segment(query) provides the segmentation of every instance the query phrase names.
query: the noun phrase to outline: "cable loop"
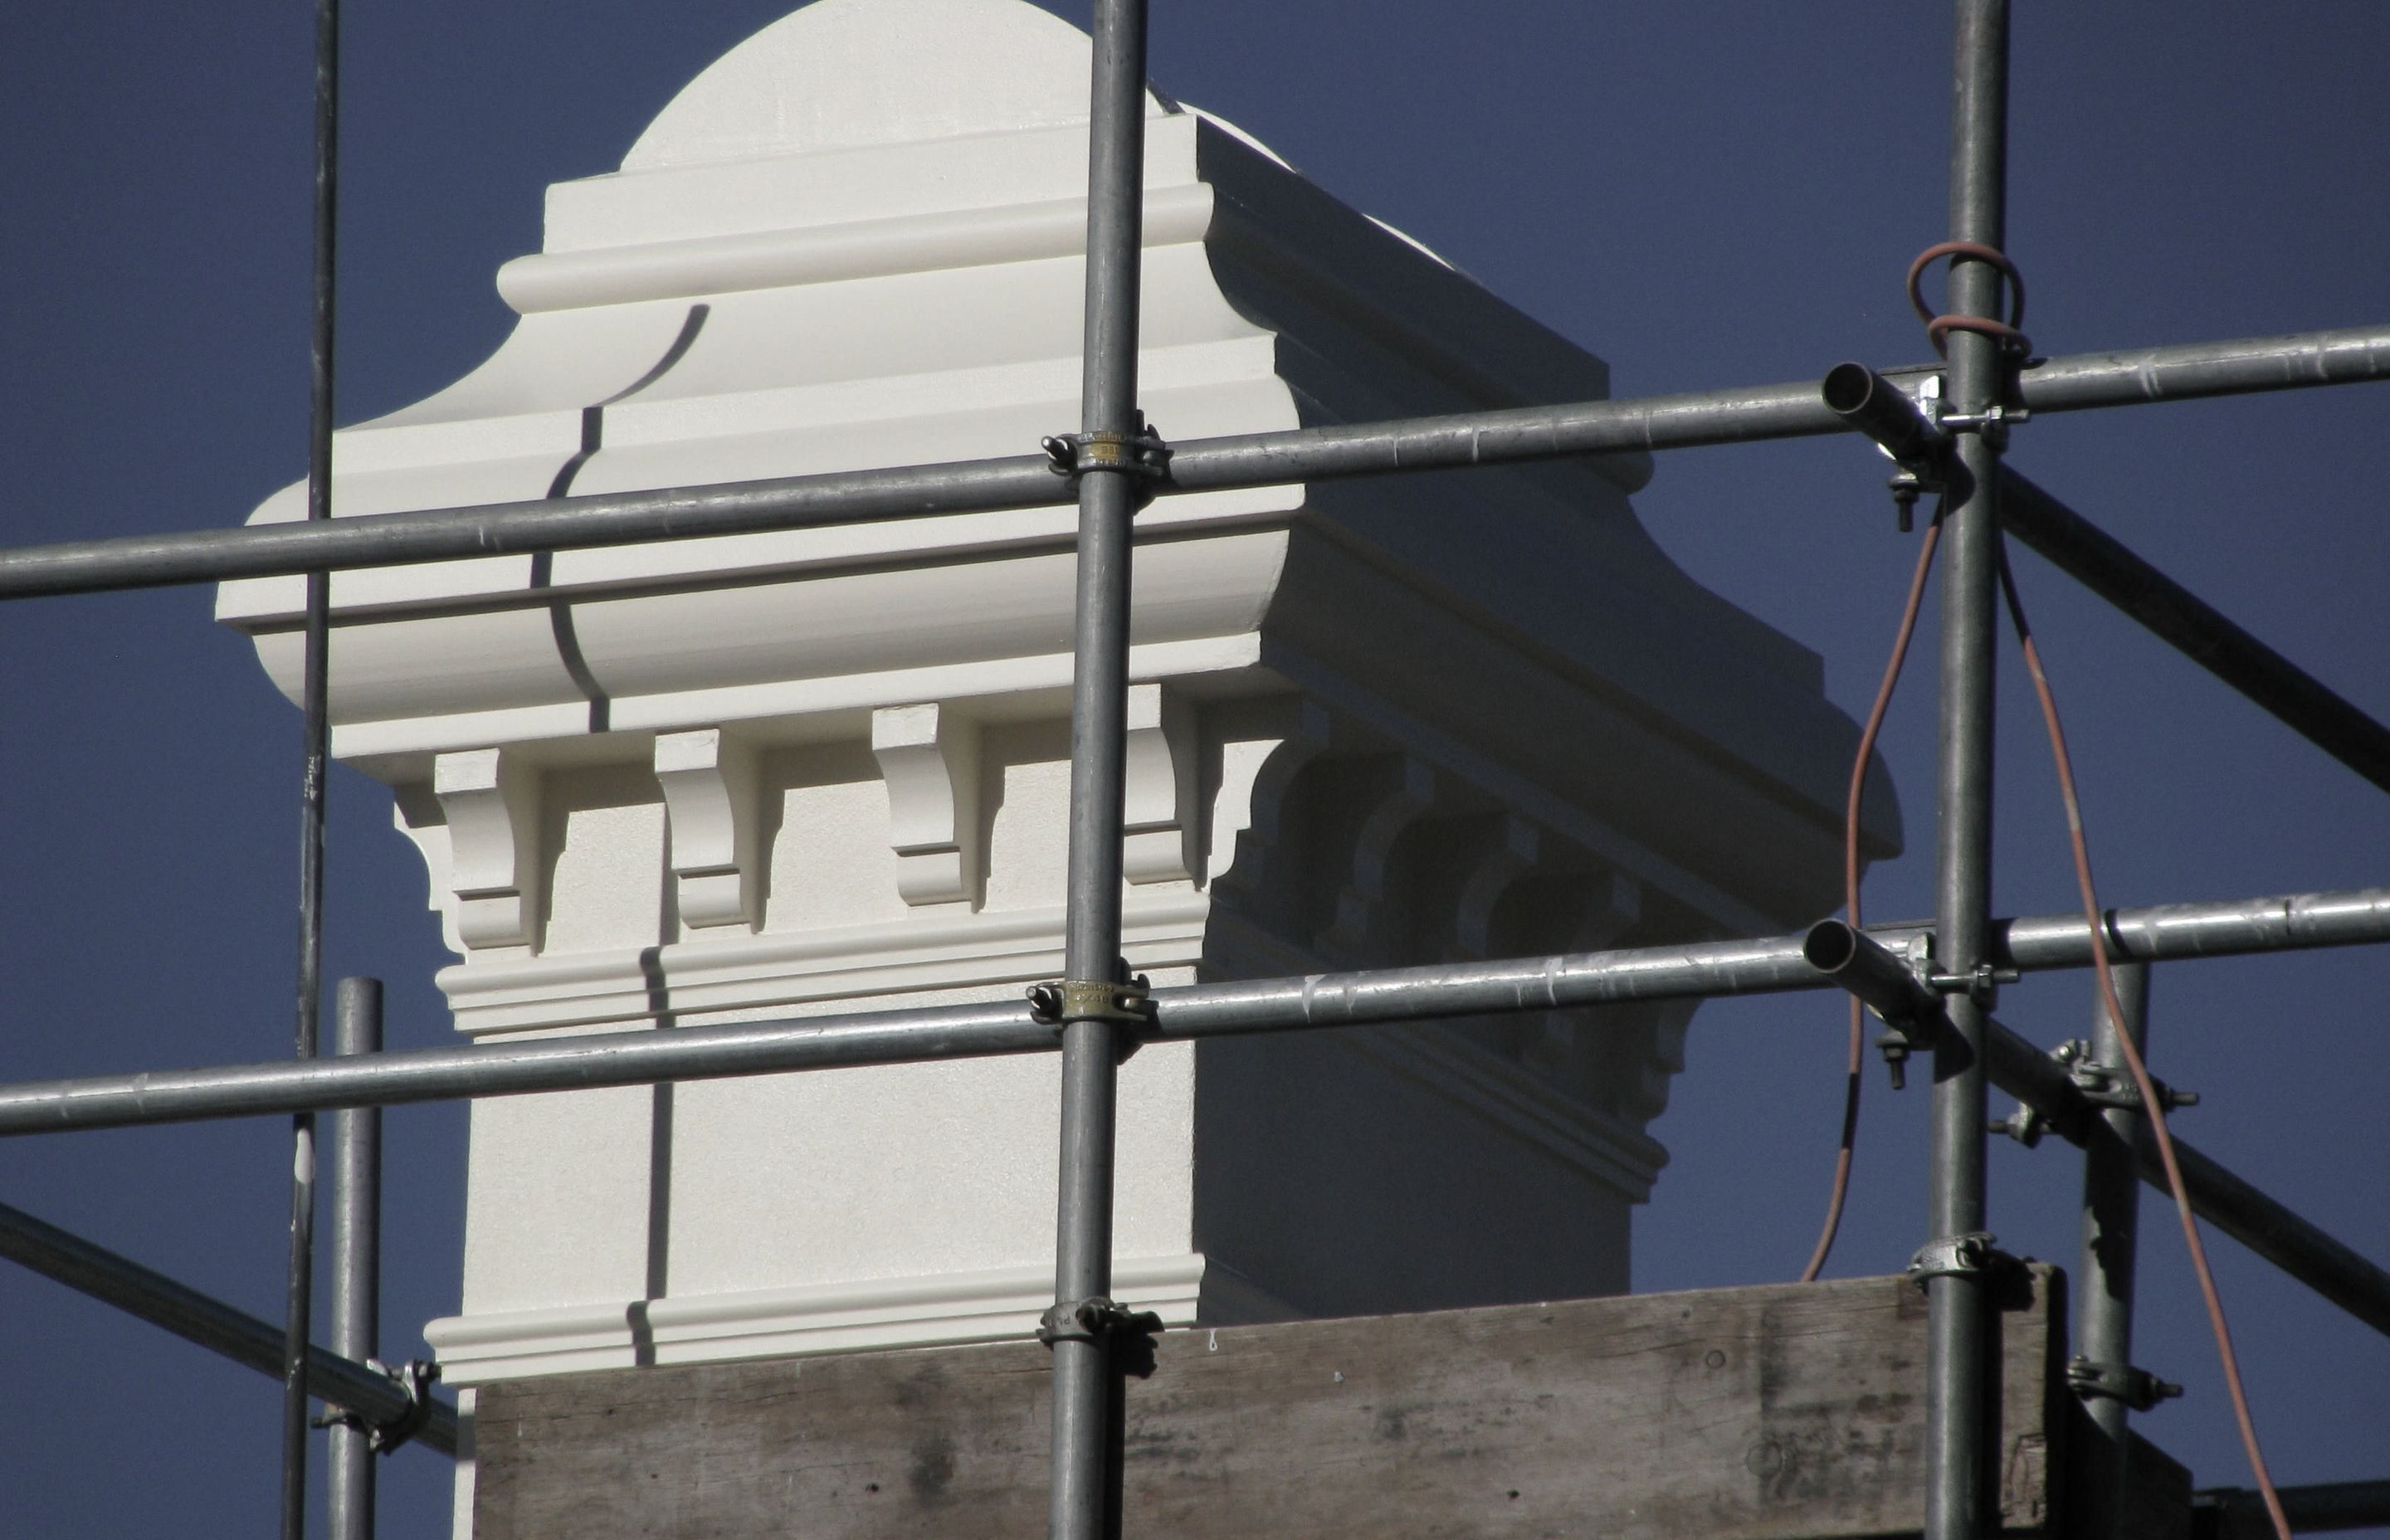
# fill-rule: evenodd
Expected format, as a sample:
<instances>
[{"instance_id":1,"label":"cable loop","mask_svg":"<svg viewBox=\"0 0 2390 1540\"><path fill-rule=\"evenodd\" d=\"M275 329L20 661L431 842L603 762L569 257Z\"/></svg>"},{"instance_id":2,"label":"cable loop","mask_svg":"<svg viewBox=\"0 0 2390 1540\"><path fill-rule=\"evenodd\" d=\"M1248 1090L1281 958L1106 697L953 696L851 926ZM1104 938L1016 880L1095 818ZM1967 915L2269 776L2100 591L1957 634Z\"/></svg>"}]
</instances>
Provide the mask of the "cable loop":
<instances>
[{"instance_id":1,"label":"cable loop","mask_svg":"<svg viewBox=\"0 0 2390 1540\"><path fill-rule=\"evenodd\" d=\"M1913 260L1905 280L1909 300L1920 318L1926 322L1928 334L1938 354L1947 357L1947 337L1951 330L1964 330L1993 338L2011 358L2023 359L2031 353L2030 339L2020 329L2024 314L2025 291L2020 270L2004 252L1980 242L1950 240L1929 247ZM1925 302L1921 290L1922 273L1935 261L1947 258L1982 261L1995 267L2007 282L2011 302L2008 320L1951 314L1935 314Z\"/></svg>"},{"instance_id":2,"label":"cable loop","mask_svg":"<svg viewBox=\"0 0 2390 1540\"><path fill-rule=\"evenodd\" d=\"M2101 1002L2114 1024L2118 1049L2130 1073L2170 1191L2215 1341L2231 1406L2253 1475L2279 1540L2291 1540L2292 1529L2264 1457L2223 1306L2196 1220L2165 1111L2166 1099L2149 1072L2115 990L2071 757L2052 688L2021 601L2003 540L1997 537L1998 583L2039 703L2053 758L2087 928L2093 941L2091 956Z\"/></svg>"}]
</instances>

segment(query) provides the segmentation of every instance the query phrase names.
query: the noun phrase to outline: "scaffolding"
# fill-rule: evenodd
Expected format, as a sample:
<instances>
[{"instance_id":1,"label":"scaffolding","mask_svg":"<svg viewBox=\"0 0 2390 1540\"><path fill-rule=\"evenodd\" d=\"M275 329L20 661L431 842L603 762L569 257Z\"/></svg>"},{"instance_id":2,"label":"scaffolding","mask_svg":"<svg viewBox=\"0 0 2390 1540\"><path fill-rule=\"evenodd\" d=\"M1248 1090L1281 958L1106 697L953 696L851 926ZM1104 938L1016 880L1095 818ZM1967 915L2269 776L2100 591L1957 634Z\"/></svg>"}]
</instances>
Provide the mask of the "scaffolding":
<instances>
[{"instance_id":1,"label":"scaffolding","mask_svg":"<svg viewBox=\"0 0 2390 1540\"><path fill-rule=\"evenodd\" d=\"M318 7L315 400L305 523L0 550L0 600L307 573L305 830L296 1054L283 1061L0 1085L0 1136L236 1117L290 1116L299 1148L287 1320L263 1323L22 1213L0 1207L0 1253L285 1380L284 1534L302 1534L310 1402L332 1408L333 1534L371 1533L371 1451L410 1440L455 1454L458 1426L420 1365L393 1369L374 1360L379 1107L415 1102L998 1055L1056 1054L1063 1096L1054 1303L1041 1326L1054 1371L1051 1534L1075 1540L1119 1533L1105 1490L1122 1341L1150 1326L1110 1299L1115 1073L1124 1046L1650 1000L1845 989L1932 1064L1928 1231L1912 1269L1928 1292L1928 1540L1977 1540L1991 1528L1984 1372L1992 1318L1985 1191L1987 1091L2003 1089L2048 1131L2086 1149L2085 1208L2128 1242L2136 1181L2166 1187L2143 1096L2125 1085L2123 1034L2137 1033L2146 969L2174 959L2390 943L2390 887L2143 908L2001 919L1990 905L1993 658L2006 536L2015 537L2363 778L2390 791L2390 731L2002 461L2011 426L2035 415L2390 379L2390 326L2030 360L2016 327L2023 297L2004 245L2008 21L2006 0L1957 0L1947 313L1931 318L1947 364L1881 371L1845 363L1817 381L1164 443L1143 423L1137 388L1146 4L1096 0L1082 423L1033 453L995 459L333 520L329 479L337 6ZM1860 928L1830 919L1799 935L1153 990L1119 973L1131 519L1150 498L1209 490L1856 432L1896 462L1895 494L1943 497L1936 912L1930 923ZM1079 514L1065 975L1018 1003L884 1010L475 1048L383 1052L372 981L341 982L336 1054L318 1057L329 572L366 567L1076 503ZM2390 1274L2178 1139L2183 1197L2202 1217L2364 1323L2390 1334ZM2120 1450L2126 1411L2152 1392L2129 1361L2132 1249L2086 1250L2081 1385ZM2076 1059L2048 1055L1993 1017L1994 985L2028 971L2114 967L2118 1007ZM2390 1522L2390 1481L2284 1492L2292 1529ZM331 1196L331 1342L312 1344L314 1149L323 1146Z\"/></svg>"}]
</instances>

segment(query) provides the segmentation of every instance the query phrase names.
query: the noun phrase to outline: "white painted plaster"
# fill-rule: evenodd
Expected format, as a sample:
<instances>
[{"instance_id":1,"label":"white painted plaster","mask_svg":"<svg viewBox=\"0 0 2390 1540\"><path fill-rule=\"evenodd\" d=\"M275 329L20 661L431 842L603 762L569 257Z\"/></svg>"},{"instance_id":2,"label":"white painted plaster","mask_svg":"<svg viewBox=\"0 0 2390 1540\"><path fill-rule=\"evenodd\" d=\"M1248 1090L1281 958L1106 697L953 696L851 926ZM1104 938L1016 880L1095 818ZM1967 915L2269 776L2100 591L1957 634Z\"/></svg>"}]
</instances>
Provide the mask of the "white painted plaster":
<instances>
[{"instance_id":1,"label":"white painted plaster","mask_svg":"<svg viewBox=\"0 0 2390 1540\"><path fill-rule=\"evenodd\" d=\"M671 868L678 916L684 928L752 927L760 919L763 879L758 857L759 828L763 818L759 785L759 754L756 745L730 731L717 727L658 735L654 744L653 775L667 807Z\"/></svg>"},{"instance_id":2,"label":"white painted plaster","mask_svg":"<svg viewBox=\"0 0 2390 1540\"><path fill-rule=\"evenodd\" d=\"M457 963L438 979L469 1035L637 1030L948 1000L1009 999L1061 971L1075 510L1063 506L339 574L332 674L335 752L392 785ZM1406 485L1379 481L1163 496L1136 520L1122 952L1158 985L1751 930L1830 905L1849 723L1822 700L1814 657L1694 586L1650 545L1625 501L1649 466L1627 456ZM1086 41L1018 0L817 0L734 50L664 109L619 172L551 188L546 245L499 276L520 324L486 365L425 401L339 435L336 517L1021 454L1078 420ZM473 1111L463 1313L429 1328L453 1383L648 1363L1020 1336L1048 1299L1056 1138L1053 1061L1033 1057L485 1101ZM1145 1047L1124 1069L1115 1293L1176 1323L1568 1295L1625 1285L1628 1216L1665 1159L1644 1127L1662 1109L1690 1011L1669 1007ZM1603 394L1607 369L1411 243L1322 194L1240 133L1150 101L1141 404L1173 439ZM218 604L286 692L297 688L299 579L227 583ZM295 487L266 500L255 521L301 518ZM1897 830L1888 796L1869 815L1879 847Z\"/></svg>"}]
</instances>

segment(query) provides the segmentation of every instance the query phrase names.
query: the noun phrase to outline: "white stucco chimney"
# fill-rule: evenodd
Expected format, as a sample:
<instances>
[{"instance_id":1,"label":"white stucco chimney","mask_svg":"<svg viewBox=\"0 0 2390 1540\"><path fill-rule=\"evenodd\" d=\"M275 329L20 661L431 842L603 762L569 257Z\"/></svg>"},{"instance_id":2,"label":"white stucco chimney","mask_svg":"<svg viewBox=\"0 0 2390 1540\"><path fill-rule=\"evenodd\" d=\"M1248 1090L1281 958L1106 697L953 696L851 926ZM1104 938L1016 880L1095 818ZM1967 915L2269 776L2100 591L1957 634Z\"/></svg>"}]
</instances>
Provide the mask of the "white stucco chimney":
<instances>
[{"instance_id":1,"label":"white stucco chimney","mask_svg":"<svg viewBox=\"0 0 2390 1540\"><path fill-rule=\"evenodd\" d=\"M331 677L335 753L391 785L457 962L439 982L473 1038L651 1028L999 995L1060 973L1073 512L1062 507L340 574ZM1626 502L1649 467L1625 456L1600 462L1163 497L1137 520L1124 951L1157 984L1784 930L1834 905L1841 787L1857 733L1823 699L1817 658L1689 581L1651 545ZM741 44L667 106L616 173L551 188L545 249L498 274L520 324L487 364L430 399L338 437L340 516L1027 453L1077 422L1087 39L1018 0L820 0ZM489 1100L473 1108L463 1313L430 1328L451 1384L594 1367L1025 1335L1050 1296L1057 1093L1054 1063L1028 1058ZM1626 1287L1629 1218L1665 1159L1645 1128L1664 1106L1691 1007L1146 1047L1123 1071L1116 1293L1178 1324L1591 1294ZM1606 367L1408 240L1339 203L1230 127L1157 97L1149 102L1142 376L1147 415L1175 439L1606 394ZM302 580L228 584L219 611L295 691ZM1898 842L1886 786L1870 802L1871 850ZM255 518L300 518L295 486Z\"/></svg>"}]
</instances>

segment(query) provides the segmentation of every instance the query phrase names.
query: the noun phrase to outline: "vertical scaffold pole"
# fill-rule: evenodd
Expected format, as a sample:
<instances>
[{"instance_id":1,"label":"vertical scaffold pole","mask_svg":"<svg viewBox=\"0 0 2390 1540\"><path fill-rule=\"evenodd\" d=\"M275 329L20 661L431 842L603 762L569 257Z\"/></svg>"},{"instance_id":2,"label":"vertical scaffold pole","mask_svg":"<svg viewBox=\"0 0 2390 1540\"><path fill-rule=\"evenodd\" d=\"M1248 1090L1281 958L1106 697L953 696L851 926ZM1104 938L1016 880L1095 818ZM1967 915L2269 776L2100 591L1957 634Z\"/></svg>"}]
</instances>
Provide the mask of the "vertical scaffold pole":
<instances>
[{"instance_id":1,"label":"vertical scaffold pole","mask_svg":"<svg viewBox=\"0 0 2390 1540\"><path fill-rule=\"evenodd\" d=\"M2096 1365L2126 1366L2130 1363L2140 1175L2137 1149L2140 1116L2131 1108L2105 1108L2085 1148L2076 1352ZM2077 1485L2075 1533L2087 1540L2114 1540L2119 1535L2129 1407L2120 1396L2097 1395L2086 1402L2088 1418L2102 1437L2084 1462ZM2116 996L2136 1044L2146 1047L2150 969L2146 963L2129 962L2111 965ZM2114 1020L2095 990L2090 1058L2123 1080L2124 1059Z\"/></svg>"},{"instance_id":2,"label":"vertical scaffold pole","mask_svg":"<svg viewBox=\"0 0 2390 1540\"><path fill-rule=\"evenodd\" d=\"M1944 974L1971 975L1988 958L1996 618L1998 552L1997 434L1987 427L1958 435L1959 466L1946 534L1941 635L1935 962ZM1927 1540L1979 1540L1990 1523L1989 1437L1993 1310L1986 1277L1960 1265L1929 1270ZM2008 11L2005 0L1957 0L1949 237L1998 249L2003 239ZM1946 1259L1956 1238L1982 1232L1985 1222L1985 1009L1979 1000L1963 992L1950 996L1948 1015L1956 1029L1935 1051L1931 1121L1929 1224ZM1959 417L1983 413L1999 399L2000 342L1962 328L1948 335L1950 407ZM1992 264L1961 255L1952 263L1947 310L1954 314L1998 318L2001 276Z\"/></svg>"},{"instance_id":3,"label":"vertical scaffold pole","mask_svg":"<svg viewBox=\"0 0 2390 1540\"><path fill-rule=\"evenodd\" d=\"M333 1274L328 1344L335 1354L363 1364L378 1354L380 1204L380 1113L377 1108L353 1108L331 1113L326 1149L329 1195L329 1252ZM337 1423L330 1431L328 1468L328 1534L331 1540L373 1540L375 1529L375 1480L371 1437L362 1426ZM341 979L337 989L334 1053L344 1057L379 1053L382 1036L382 984L371 977Z\"/></svg>"},{"instance_id":4,"label":"vertical scaffold pole","mask_svg":"<svg viewBox=\"0 0 2390 1540\"><path fill-rule=\"evenodd\" d=\"M313 270L307 518L320 521L330 517L337 171L339 16L337 0L317 0L315 72ZM302 669L303 745L295 1052L302 1060L316 1057L320 1023L326 786L328 765L328 656L329 574L318 571L308 576ZM311 1333L315 1159L314 1113L295 1116L285 1345L281 1526L282 1540L304 1540L309 1402L304 1365Z\"/></svg>"},{"instance_id":5,"label":"vertical scaffold pole","mask_svg":"<svg viewBox=\"0 0 2390 1540\"><path fill-rule=\"evenodd\" d=\"M1118 1024L1087 1008L1091 984L1117 982L1119 973L1125 705L1129 623L1131 524L1138 492L1124 447L1109 469L1097 456L1082 455L1073 715L1056 1284L1058 1314L1110 1294ZM1137 403L1145 76L1144 0L1098 0L1094 9L1082 432L1123 444L1140 431ZM1098 1540L1108 1525L1112 1368L1110 1333L1100 1328L1053 1332L1053 1458L1050 1529L1054 1540Z\"/></svg>"}]
</instances>

